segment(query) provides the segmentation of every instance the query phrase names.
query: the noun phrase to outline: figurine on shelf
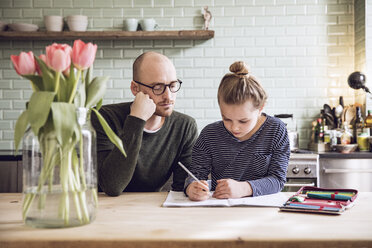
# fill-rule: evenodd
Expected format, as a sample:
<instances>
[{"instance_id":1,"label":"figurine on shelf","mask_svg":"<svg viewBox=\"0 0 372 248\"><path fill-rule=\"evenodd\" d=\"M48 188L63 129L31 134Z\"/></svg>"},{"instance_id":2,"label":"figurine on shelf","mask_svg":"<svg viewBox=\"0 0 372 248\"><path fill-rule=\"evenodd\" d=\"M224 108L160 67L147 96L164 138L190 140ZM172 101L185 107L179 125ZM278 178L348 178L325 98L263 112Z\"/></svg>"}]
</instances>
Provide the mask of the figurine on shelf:
<instances>
[{"instance_id":1,"label":"figurine on shelf","mask_svg":"<svg viewBox=\"0 0 372 248\"><path fill-rule=\"evenodd\" d=\"M206 6L202 9L202 13L204 18L204 29L207 30L209 29L209 24L212 18L212 14L211 13L208 9L208 6Z\"/></svg>"}]
</instances>

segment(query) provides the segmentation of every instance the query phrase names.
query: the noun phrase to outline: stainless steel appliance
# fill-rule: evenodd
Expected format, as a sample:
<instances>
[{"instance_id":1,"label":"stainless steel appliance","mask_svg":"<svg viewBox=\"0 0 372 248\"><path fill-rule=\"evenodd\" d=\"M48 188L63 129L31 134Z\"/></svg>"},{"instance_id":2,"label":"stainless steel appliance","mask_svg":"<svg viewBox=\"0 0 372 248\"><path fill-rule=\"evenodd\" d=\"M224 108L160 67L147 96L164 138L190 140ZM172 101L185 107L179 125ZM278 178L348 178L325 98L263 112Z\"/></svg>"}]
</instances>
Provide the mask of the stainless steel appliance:
<instances>
[{"instance_id":1,"label":"stainless steel appliance","mask_svg":"<svg viewBox=\"0 0 372 248\"><path fill-rule=\"evenodd\" d=\"M296 120L293 118L293 114L279 114L274 116L280 119L286 124L288 135L290 145L290 149L291 151L295 151L299 149L299 136L297 130L297 125Z\"/></svg>"},{"instance_id":2,"label":"stainless steel appliance","mask_svg":"<svg viewBox=\"0 0 372 248\"><path fill-rule=\"evenodd\" d=\"M318 154L305 154L291 153L287 171L287 181L284 187L283 191L290 192L294 192L303 186L314 186L319 187L319 158Z\"/></svg>"},{"instance_id":3,"label":"stainless steel appliance","mask_svg":"<svg viewBox=\"0 0 372 248\"><path fill-rule=\"evenodd\" d=\"M330 158L322 157L320 160L320 181L321 179L320 187L329 188L348 188L355 189L359 191L363 191L372 192L372 158Z\"/></svg>"}]
</instances>

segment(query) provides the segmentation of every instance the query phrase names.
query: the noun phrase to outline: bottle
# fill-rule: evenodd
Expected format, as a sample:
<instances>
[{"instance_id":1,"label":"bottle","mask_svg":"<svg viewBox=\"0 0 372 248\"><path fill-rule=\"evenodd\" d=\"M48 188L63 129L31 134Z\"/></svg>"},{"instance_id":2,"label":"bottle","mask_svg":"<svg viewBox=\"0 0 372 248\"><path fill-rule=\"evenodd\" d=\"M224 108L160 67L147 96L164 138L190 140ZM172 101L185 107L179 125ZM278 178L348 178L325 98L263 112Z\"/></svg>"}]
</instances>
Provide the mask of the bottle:
<instances>
[{"instance_id":1,"label":"bottle","mask_svg":"<svg viewBox=\"0 0 372 248\"><path fill-rule=\"evenodd\" d=\"M343 124L343 128L341 136L340 141L342 145L350 144L352 140L352 134L350 130L349 129L347 122L344 122Z\"/></svg>"},{"instance_id":2,"label":"bottle","mask_svg":"<svg viewBox=\"0 0 372 248\"><path fill-rule=\"evenodd\" d=\"M337 145L338 144L337 135L337 130L330 130L331 132L331 136L330 140L331 146Z\"/></svg>"},{"instance_id":3,"label":"bottle","mask_svg":"<svg viewBox=\"0 0 372 248\"><path fill-rule=\"evenodd\" d=\"M357 138L363 131L364 125L364 121L362 116L360 107L356 107L356 118L354 123L353 130L354 143L357 143Z\"/></svg>"},{"instance_id":4,"label":"bottle","mask_svg":"<svg viewBox=\"0 0 372 248\"><path fill-rule=\"evenodd\" d=\"M372 111L370 110L368 110L368 115L365 120L365 128L367 128L367 134L370 136L372 136Z\"/></svg>"},{"instance_id":5,"label":"bottle","mask_svg":"<svg viewBox=\"0 0 372 248\"><path fill-rule=\"evenodd\" d=\"M318 123L317 121L313 121L312 124L312 137L311 137L313 142L316 143L318 143L319 132L319 128Z\"/></svg>"},{"instance_id":6,"label":"bottle","mask_svg":"<svg viewBox=\"0 0 372 248\"><path fill-rule=\"evenodd\" d=\"M344 103L343 96L340 96L339 99L339 103L344 109Z\"/></svg>"},{"instance_id":7,"label":"bottle","mask_svg":"<svg viewBox=\"0 0 372 248\"><path fill-rule=\"evenodd\" d=\"M318 131L317 136L317 143L323 143L324 141L324 127L322 121L321 117L320 119L319 117L317 120L317 128L316 130Z\"/></svg>"},{"instance_id":8,"label":"bottle","mask_svg":"<svg viewBox=\"0 0 372 248\"><path fill-rule=\"evenodd\" d=\"M369 143L369 135L366 133L360 133L357 137L357 142L359 150L360 151L368 151L370 150Z\"/></svg>"},{"instance_id":9,"label":"bottle","mask_svg":"<svg viewBox=\"0 0 372 248\"><path fill-rule=\"evenodd\" d=\"M327 124L324 112L324 110L323 108L320 112L320 117L322 120L323 127L324 125L325 127L328 123Z\"/></svg>"},{"instance_id":10,"label":"bottle","mask_svg":"<svg viewBox=\"0 0 372 248\"><path fill-rule=\"evenodd\" d=\"M328 131L328 126L324 126L324 143L328 143L327 144L331 143L331 133L329 129Z\"/></svg>"}]
</instances>

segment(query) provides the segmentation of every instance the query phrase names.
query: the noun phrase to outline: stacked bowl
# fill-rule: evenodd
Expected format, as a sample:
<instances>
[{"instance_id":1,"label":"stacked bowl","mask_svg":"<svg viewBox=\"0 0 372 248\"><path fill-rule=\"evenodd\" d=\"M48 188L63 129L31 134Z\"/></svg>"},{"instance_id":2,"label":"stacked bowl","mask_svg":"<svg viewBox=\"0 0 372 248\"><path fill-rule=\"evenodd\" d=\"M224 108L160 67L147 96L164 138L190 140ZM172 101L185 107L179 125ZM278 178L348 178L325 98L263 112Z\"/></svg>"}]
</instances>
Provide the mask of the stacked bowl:
<instances>
[{"instance_id":1,"label":"stacked bowl","mask_svg":"<svg viewBox=\"0 0 372 248\"><path fill-rule=\"evenodd\" d=\"M64 22L63 21L63 17L61 16L44 16L44 23L47 31L59 32L63 30L63 26Z\"/></svg>"},{"instance_id":2,"label":"stacked bowl","mask_svg":"<svg viewBox=\"0 0 372 248\"><path fill-rule=\"evenodd\" d=\"M85 31L87 30L88 22L88 18L87 16L79 15L71 15L67 17L67 24L69 28L70 31Z\"/></svg>"}]
</instances>

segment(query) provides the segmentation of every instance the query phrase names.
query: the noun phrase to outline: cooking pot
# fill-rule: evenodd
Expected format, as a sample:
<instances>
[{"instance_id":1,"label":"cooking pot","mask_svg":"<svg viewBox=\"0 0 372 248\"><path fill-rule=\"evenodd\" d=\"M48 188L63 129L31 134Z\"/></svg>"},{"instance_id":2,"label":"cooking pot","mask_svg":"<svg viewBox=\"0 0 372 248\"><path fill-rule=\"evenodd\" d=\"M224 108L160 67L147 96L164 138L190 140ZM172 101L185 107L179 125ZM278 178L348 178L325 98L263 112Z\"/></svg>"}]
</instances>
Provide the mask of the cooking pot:
<instances>
[{"instance_id":1,"label":"cooking pot","mask_svg":"<svg viewBox=\"0 0 372 248\"><path fill-rule=\"evenodd\" d=\"M276 117L280 119L286 124L288 135L290 145L290 149L291 151L295 151L299 149L299 136L297 130L296 120L293 118L293 114L279 114L273 116Z\"/></svg>"}]
</instances>

